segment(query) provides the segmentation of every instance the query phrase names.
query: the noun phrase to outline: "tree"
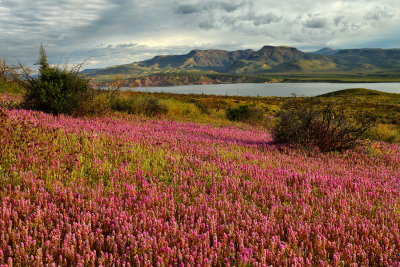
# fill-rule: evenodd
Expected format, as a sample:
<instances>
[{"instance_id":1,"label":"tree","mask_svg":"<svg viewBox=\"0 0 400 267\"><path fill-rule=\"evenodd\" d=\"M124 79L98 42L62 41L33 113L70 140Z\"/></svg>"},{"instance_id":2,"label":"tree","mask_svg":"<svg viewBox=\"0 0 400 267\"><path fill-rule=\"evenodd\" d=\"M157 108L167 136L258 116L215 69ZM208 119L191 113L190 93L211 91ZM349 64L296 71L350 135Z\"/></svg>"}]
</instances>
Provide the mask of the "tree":
<instances>
[{"instance_id":1,"label":"tree","mask_svg":"<svg viewBox=\"0 0 400 267\"><path fill-rule=\"evenodd\" d=\"M6 58L0 58L0 81L7 82L9 82L14 81L15 77L19 76L18 75L18 67L8 64Z\"/></svg>"},{"instance_id":2,"label":"tree","mask_svg":"<svg viewBox=\"0 0 400 267\"><path fill-rule=\"evenodd\" d=\"M67 69L67 67L61 68L58 66L52 67L47 63L47 56L44 48L42 44L39 51L40 57L37 64L39 65L39 73L37 77L31 76L29 73L25 72L25 79L23 79L23 85L26 89L25 102L26 107L33 109L55 114L65 113L70 114L84 103L90 95L90 89L89 82L79 76L79 71L82 64L76 66L71 69Z\"/></svg>"}]
</instances>

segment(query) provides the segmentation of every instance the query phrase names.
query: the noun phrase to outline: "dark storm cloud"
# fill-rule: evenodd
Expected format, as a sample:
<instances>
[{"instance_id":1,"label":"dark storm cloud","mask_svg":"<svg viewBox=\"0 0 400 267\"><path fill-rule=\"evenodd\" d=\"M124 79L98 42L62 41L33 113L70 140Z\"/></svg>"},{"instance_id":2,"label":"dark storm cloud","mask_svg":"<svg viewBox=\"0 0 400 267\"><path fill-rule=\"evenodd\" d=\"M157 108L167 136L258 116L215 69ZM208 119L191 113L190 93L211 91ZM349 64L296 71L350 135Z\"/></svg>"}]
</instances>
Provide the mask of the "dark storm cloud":
<instances>
[{"instance_id":1,"label":"dark storm cloud","mask_svg":"<svg viewBox=\"0 0 400 267\"><path fill-rule=\"evenodd\" d=\"M198 5L180 5L179 7L178 5L176 12L179 14L183 14L183 15L195 13L200 12L204 9Z\"/></svg>"},{"instance_id":2,"label":"dark storm cloud","mask_svg":"<svg viewBox=\"0 0 400 267\"><path fill-rule=\"evenodd\" d=\"M338 26L340 23L344 18L344 16L337 16L339 17L335 17L334 20L335 25Z\"/></svg>"},{"instance_id":3,"label":"dark storm cloud","mask_svg":"<svg viewBox=\"0 0 400 267\"><path fill-rule=\"evenodd\" d=\"M132 43L128 43L130 44L120 44L116 45L116 47L121 48L135 47L139 44Z\"/></svg>"},{"instance_id":4,"label":"dark storm cloud","mask_svg":"<svg viewBox=\"0 0 400 267\"><path fill-rule=\"evenodd\" d=\"M245 2L240 2L236 3L233 1L225 2L209 1L203 2L205 1L201 1L199 2L188 4L179 4L176 8L176 12L177 14L186 15L195 13L206 12L213 10L219 10L224 11L230 13L235 11L246 4Z\"/></svg>"},{"instance_id":5,"label":"dark storm cloud","mask_svg":"<svg viewBox=\"0 0 400 267\"><path fill-rule=\"evenodd\" d=\"M379 10L379 9L370 12L364 16L364 19L370 20L379 21L386 19L391 18L394 16L394 13L388 10L382 10L384 9Z\"/></svg>"},{"instance_id":6,"label":"dark storm cloud","mask_svg":"<svg viewBox=\"0 0 400 267\"><path fill-rule=\"evenodd\" d=\"M253 22L255 26L263 25L272 23L273 22L279 22L282 18L272 13L268 13L264 15L255 16L253 19Z\"/></svg>"},{"instance_id":7,"label":"dark storm cloud","mask_svg":"<svg viewBox=\"0 0 400 267\"><path fill-rule=\"evenodd\" d=\"M244 32L248 35L253 33L257 34L260 30L259 26L262 26L281 21L283 18L283 16L279 16L271 12L258 12L248 7L247 11L243 10L241 12L234 14L219 12L208 12L206 16L202 17L200 20L199 27L203 29L222 29L227 28L235 31Z\"/></svg>"},{"instance_id":8,"label":"dark storm cloud","mask_svg":"<svg viewBox=\"0 0 400 267\"><path fill-rule=\"evenodd\" d=\"M220 3L216 3L216 7L218 7L227 12L233 12L239 8L245 5L247 3L243 2L238 3L228 2L218 2Z\"/></svg>"},{"instance_id":9,"label":"dark storm cloud","mask_svg":"<svg viewBox=\"0 0 400 267\"><path fill-rule=\"evenodd\" d=\"M210 29L215 28L215 26L213 22L209 20L205 21L199 23L199 27L203 29Z\"/></svg>"},{"instance_id":10,"label":"dark storm cloud","mask_svg":"<svg viewBox=\"0 0 400 267\"><path fill-rule=\"evenodd\" d=\"M304 24L307 28L313 28L315 29L322 28L326 27L327 23L327 20L325 18L321 18L317 17L315 18L311 18L307 20Z\"/></svg>"}]
</instances>

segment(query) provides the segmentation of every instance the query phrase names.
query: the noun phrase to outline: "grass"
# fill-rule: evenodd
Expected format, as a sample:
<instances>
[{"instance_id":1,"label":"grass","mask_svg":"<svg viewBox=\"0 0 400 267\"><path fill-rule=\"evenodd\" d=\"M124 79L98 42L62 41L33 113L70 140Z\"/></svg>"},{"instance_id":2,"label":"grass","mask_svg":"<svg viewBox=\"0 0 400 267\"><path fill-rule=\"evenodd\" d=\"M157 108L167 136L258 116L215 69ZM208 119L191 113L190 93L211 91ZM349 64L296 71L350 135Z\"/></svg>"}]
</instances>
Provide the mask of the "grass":
<instances>
[{"instance_id":1,"label":"grass","mask_svg":"<svg viewBox=\"0 0 400 267\"><path fill-rule=\"evenodd\" d=\"M25 93L25 89L18 85L17 83L13 82L7 82L0 80L0 94L5 94L3 93L12 94L17 94L21 95Z\"/></svg>"},{"instance_id":2,"label":"grass","mask_svg":"<svg viewBox=\"0 0 400 267\"><path fill-rule=\"evenodd\" d=\"M389 124L377 124L374 128L370 129L369 134L368 132L368 137L373 140L379 140L384 141L390 143L400 143L400 127L399 125Z\"/></svg>"},{"instance_id":3,"label":"grass","mask_svg":"<svg viewBox=\"0 0 400 267\"><path fill-rule=\"evenodd\" d=\"M171 112L167 113L175 119L186 121L194 119L198 122L214 122L230 124L225 115L229 109L236 108L246 105L254 108L260 113L257 120L252 120L251 124L269 128L271 124L271 117L275 116L279 110L279 107L285 102L287 98L279 97L251 97L190 94L146 93L163 100L168 108L168 109L175 110L183 109L189 105L192 111ZM366 89L347 89L319 96L323 103L333 103L338 110L344 110L349 116L355 116L358 114L369 113L377 119L377 124L368 134L367 138L392 142L398 142L400 134L400 130L398 126L400 125L400 94L388 93ZM200 109L189 104L195 102L199 104L203 107ZM202 112L205 108L208 112ZM192 113L191 117L188 113ZM136 94L143 94L138 92Z\"/></svg>"},{"instance_id":4,"label":"grass","mask_svg":"<svg viewBox=\"0 0 400 267\"><path fill-rule=\"evenodd\" d=\"M368 112L377 117L377 122L383 124L389 124L400 125L400 94L380 92L380 91L365 89L347 89L325 94L320 96L321 99L332 102L340 108L345 110L350 114Z\"/></svg>"}]
</instances>

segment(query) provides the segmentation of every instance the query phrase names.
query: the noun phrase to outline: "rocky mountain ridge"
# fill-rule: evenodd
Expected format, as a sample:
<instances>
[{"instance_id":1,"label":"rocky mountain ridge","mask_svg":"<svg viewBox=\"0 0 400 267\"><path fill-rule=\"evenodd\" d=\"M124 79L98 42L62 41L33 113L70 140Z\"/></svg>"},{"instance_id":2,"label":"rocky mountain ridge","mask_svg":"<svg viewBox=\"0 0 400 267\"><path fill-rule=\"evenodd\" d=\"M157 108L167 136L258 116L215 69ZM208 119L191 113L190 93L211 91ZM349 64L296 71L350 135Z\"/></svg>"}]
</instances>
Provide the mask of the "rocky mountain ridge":
<instances>
[{"instance_id":1,"label":"rocky mountain ridge","mask_svg":"<svg viewBox=\"0 0 400 267\"><path fill-rule=\"evenodd\" d=\"M231 51L210 49L206 50L193 50L186 54L180 55L168 55L156 56L151 59L138 62L90 71L86 70L82 73L87 77L109 77L117 74L129 79L142 78L151 75L194 73L211 74L250 75L261 76L273 73L316 73L339 72L354 72L388 70L400 70L400 49L348 49L336 50L328 48L324 48L316 52L308 53L301 51L294 47L278 46L264 46L260 50L256 51L250 49Z\"/></svg>"}]
</instances>

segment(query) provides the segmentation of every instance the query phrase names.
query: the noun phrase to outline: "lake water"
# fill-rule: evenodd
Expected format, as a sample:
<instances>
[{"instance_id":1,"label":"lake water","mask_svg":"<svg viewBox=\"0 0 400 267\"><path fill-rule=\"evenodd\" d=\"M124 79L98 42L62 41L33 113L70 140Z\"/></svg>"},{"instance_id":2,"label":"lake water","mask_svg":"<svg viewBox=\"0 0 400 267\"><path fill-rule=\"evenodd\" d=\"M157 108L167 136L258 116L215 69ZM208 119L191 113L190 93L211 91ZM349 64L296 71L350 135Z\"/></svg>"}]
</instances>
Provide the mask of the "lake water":
<instances>
[{"instance_id":1,"label":"lake water","mask_svg":"<svg viewBox=\"0 0 400 267\"><path fill-rule=\"evenodd\" d=\"M295 94L298 96L314 96L331 92L343 89L354 88L364 88L394 93L400 93L400 83L270 83L266 84L262 83L242 83L240 84L225 84L203 85L187 85L179 86L157 87L137 87L132 89L136 91L153 92L160 92L186 94L227 95L236 96L234 95L245 96L277 96L286 97Z\"/></svg>"}]
</instances>

